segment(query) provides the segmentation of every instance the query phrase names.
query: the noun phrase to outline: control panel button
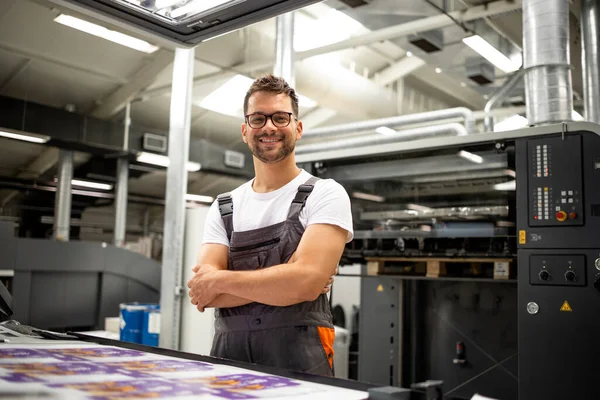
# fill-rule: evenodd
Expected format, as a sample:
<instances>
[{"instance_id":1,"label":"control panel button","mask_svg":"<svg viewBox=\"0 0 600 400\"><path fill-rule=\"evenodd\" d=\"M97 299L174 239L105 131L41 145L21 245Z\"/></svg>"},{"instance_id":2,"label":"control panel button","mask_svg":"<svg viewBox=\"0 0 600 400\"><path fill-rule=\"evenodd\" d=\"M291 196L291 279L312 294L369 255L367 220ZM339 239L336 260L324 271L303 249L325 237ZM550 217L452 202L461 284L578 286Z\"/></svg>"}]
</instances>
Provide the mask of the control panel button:
<instances>
[{"instance_id":1,"label":"control panel button","mask_svg":"<svg viewBox=\"0 0 600 400\"><path fill-rule=\"evenodd\" d=\"M569 218L571 219L575 219L577 218L577 214L576 212L572 212L569 214Z\"/></svg>"},{"instance_id":2,"label":"control panel button","mask_svg":"<svg viewBox=\"0 0 600 400\"><path fill-rule=\"evenodd\" d=\"M595 266L597 270L600 270L600 258L599 258L595 260Z\"/></svg>"},{"instance_id":3,"label":"control panel button","mask_svg":"<svg viewBox=\"0 0 600 400\"><path fill-rule=\"evenodd\" d=\"M567 271L565 274L565 279L570 282L571 282L575 281L576 277L576 275L574 271Z\"/></svg>"},{"instance_id":4,"label":"control panel button","mask_svg":"<svg viewBox=\"0 0 600 400\"><path fill-rule=\"evenodd\" d=\"M556 214L556 219L561 222L565 221L567 218L567 216L566 212L562 211L558 211Z\"/></svg>"},{"instance_id":5,"label":"control panel button","mask_svg":"<svg viewBox=\"0 0 600 400\"><path fill-rule=\"evenodd\" d=\"M549 275L548 271L544 270L543 270L538 274L540 279L546 281L549 279Z\"/></svg>"}]
</instances>

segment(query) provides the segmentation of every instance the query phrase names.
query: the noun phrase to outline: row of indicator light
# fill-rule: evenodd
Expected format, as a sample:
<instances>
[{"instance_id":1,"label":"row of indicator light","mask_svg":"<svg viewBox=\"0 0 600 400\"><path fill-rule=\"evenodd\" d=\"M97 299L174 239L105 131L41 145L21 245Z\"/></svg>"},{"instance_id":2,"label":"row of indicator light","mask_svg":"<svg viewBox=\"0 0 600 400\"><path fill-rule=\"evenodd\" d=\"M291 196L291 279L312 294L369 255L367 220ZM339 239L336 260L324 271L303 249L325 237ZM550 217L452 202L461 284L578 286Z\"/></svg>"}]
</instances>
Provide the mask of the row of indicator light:
<instances>
[{"instance_id":1,"label":"row of indicator light","mask_svg":"<svg viewBox=\"0 0 600 400\"><path fill-rule=\"evenodd\" d=\"M549 177L548 156L548 145L537 145L536 148L537 173L537 177L542 177L542 171L544 177Z\"/></svg>"}]
</instances>

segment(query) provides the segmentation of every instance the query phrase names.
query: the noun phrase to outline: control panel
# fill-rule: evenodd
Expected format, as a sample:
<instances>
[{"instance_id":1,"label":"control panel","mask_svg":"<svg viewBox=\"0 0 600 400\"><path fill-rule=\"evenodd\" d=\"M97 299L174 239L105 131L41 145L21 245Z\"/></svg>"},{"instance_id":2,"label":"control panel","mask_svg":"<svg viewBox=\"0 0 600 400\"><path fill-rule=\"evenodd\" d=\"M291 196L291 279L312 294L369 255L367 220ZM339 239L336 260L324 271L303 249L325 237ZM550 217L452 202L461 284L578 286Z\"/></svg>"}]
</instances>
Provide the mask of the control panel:
<instances>
[{"instance_id":1,"label":"control panel","mask_svg":"<svg viewBox=\"0 0 600 400\"><path fill-rule=\"evenodd\" d=\"M571 286L586 286L587 277L585 264L586 260L585 255L541 255L537 254L530 256L530 283L533 285L548 285Z\"/></svg>"},{"instance_id":2,"label":"control panel","mask_svg":"<svg viewBox=\"0 0 600 400\"><path fill-rule=\"evenodd\" d=\"M568 141L558 137L530 140L528 143L529 197L529 226L574 226L583 225L584 207L582 187L581 152L581 136L570 136Z\"/></svg>"}]
</instances>

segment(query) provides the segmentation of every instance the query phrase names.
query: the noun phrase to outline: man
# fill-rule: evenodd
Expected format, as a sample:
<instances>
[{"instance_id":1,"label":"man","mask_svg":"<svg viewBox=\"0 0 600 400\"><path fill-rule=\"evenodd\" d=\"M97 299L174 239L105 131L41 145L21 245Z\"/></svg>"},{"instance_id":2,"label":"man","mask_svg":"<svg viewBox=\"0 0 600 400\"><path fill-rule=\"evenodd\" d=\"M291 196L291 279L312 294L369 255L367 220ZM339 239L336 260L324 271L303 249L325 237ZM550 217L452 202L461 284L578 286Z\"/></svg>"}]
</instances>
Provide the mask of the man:
<instances>
[{"instance_id":1,"label":"man","mask_svg":"<svg viewBox=\"0 0 600 400\"><path fill-rule=\"evenodd\" d=\"M333 376L333 348L334 332L326 285L335 272L345 245L353 236L349 197L341 185L329 179L319 180L296 166L294 151L296 141L302 137L302 122L298 120L298 98L294 90L281 78L268 75L256 80L247 92L244 102L245 122L242 126L242 138L253 154L255 178L227 194L220 196L210 209L194 275L188 284L191 301L201 311L209 307L215 307L215 334L211 355L225 358L323 375Z\"/></svg>"}]
</instances>

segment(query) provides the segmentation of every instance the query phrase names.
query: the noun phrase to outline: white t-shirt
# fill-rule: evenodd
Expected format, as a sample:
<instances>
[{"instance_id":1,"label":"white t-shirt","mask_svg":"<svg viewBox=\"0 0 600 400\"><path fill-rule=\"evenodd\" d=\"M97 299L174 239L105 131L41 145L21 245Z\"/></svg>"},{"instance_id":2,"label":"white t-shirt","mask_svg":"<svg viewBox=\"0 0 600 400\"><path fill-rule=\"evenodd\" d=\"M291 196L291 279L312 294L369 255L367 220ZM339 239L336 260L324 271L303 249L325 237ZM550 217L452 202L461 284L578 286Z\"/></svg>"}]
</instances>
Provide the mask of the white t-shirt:
<instances>
[{"instance_id":1,"label":"white t-shirt","mask_svg":"<svg viewBox=\"0 0 600 400\"><path fill-rule=\"evenodd\" d=\"M252 187L253 180L243 184L231 192L233 204L233 231L248 231L283 222L287 217L290 206L297 192L298 187L306 182L312 175L303 170L297 177L284 186L274 191L266 193L256 193ZM304 228L313 224L330 224L339 226L347 231L347 243L353 239L353 227L350 200L348 194L340 184L331 179L319 179L315 184L313 190L299 216L299 220ZM208 212L202 244L207 243L215 243L230 246L223 221L219 211L218 201L214 201Z\"/></svg>"}]
</instances>

